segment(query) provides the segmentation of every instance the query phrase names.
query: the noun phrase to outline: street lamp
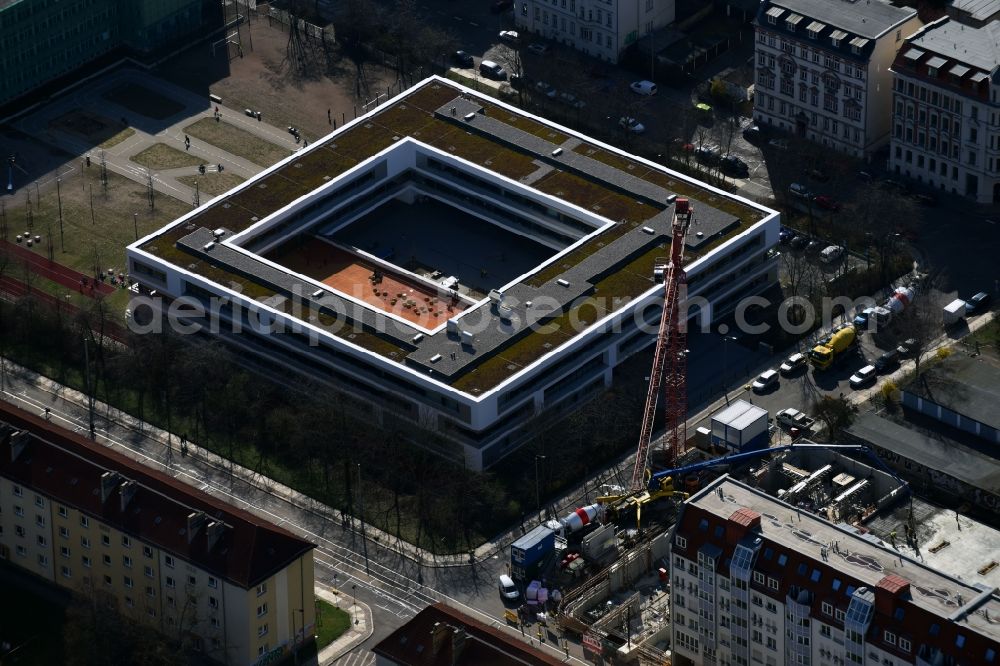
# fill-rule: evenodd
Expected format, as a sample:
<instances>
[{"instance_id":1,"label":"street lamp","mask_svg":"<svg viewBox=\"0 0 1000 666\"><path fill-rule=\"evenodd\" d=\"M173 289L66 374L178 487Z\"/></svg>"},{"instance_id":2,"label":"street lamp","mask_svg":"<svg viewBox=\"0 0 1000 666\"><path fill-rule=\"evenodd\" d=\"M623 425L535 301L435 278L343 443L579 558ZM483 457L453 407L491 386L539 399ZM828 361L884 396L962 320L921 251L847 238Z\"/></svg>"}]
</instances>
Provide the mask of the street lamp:
<instances>
[{"instance_id":1,"label":"street lamp","mask_svg":"<svg viewBox=\"0 0 1000 666\"><path fill-rule=\"evenodd\" d=\"M535 454L536 489L536 513L540 513L541 509L540 504L540 485L539 464L539 460L545 460L546 456L539 454Z\"/></svg>"},{"instance_id":2,"label":"street lamp","mask_svg":"<svg viewBox=\"0 0 1000 666\"><path fill-rule=\"evenodd\" d=\"M356 584L352 584L353 604L353 612L355 620L354 624L356 625L359 624L359 620L357 616L357 612L356 589Z\"/></svg>"},{"instance_id":3,"label":"street lamp","mask_svg":"<svg viewBox=\"0 0 1000 666\"><path fill-rule=\"evenodd\" d=\"M729 374L728 367L728 343L731 341L737 341L736 337L723 334L724 354L723 382L724 388L724 395L727 406L729 405L728 392L728 378Z\"/></svg>"}]
</instances>

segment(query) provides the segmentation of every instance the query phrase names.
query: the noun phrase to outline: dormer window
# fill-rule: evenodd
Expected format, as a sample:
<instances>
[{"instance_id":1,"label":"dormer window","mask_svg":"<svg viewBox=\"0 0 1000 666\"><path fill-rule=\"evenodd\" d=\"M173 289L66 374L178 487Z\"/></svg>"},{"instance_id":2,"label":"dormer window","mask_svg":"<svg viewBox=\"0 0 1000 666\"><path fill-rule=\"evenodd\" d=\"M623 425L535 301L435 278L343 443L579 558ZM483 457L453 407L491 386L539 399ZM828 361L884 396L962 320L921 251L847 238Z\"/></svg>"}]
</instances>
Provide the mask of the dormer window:
<instances>
[{"instance_id":1,"label":"dormer window","mask_svg":"<svg viewBox=\"0 0 1000 666\"><path fill-rule=\"evenodd\" d=\"M776 17L773 15L768 15L768 23L772 25L776 25Z\"/></svg>"},{"instance_id":2,"label":"dormer window","mask_svg":"<svg viewBox=\"0 0 1000 666\"><path fill-rule=\"evenodd\" d=\"M808 29L807 32L809 38L812 39L816 39L818 33L812 29Z\"/></svg>"},{"instance_id":3,"label":"dormer window","mask_svg":"<svg viewBox=\"0 0 1000 666\"><path fill-rule=\"evenodd\" d=\"M789 31L794 33L795 31L795 25L794 23L790 21L786 21L786 26Z\"/></svg>"},{"instance_id":4,"label":"dormer window","mask_svg":"<svg viewBox=\"0 0 1000 666\"><path fill-rule=\"evenodd\" d=\"M766 12L768 23L772 25L776 25L778 17L779 17L785 12L781 7L773 6Z\"/></svg>"},{"instance_id":5,"label":"dormer window","mask_svg":"<svg viewBox=\"0 0 1000 666\"><path fill-rule=\"evenodd\" d=\"M839 48L842 40L848 36L848 33L841 30L836 30L830 35L831 43L834 48Z\"/></svg>"},{"instance_id":6,"label":"dormer window","mask_svg":"<svg viewBox=\"0 0 1000 666\"><path fill-rule=\"evenodd\" d=\"M928 67L928 76L934 78L938 77L938 69L934 67Z\"/></svg>"}]
</instances>

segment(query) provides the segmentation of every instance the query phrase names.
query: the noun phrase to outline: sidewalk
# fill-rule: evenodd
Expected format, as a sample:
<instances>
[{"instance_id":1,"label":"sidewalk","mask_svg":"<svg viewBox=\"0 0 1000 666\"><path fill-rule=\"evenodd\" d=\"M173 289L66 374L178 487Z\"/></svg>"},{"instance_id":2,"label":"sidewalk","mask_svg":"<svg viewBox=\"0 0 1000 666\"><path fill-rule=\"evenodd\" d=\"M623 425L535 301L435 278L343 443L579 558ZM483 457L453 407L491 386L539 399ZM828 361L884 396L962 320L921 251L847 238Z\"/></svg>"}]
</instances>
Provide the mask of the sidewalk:
<instances>
[{"instance_id":1,"label":"sidewalk","mask_svg":"<svg viewBox=\"0 0 1000 666\"><path fill-rule=\"evenodd\" d=\"M343 610L347 611L353 618L353 622L349 629L337 639L322 649L312 663L321 666L328 666L345 654L371 637L374 630L374 623L370 607L360 602L354 601L349 605L344 606ZM343 603L350 601L345 595L342 599L338 590L331 591L317 585L315 589L315 595L319 598L338 607Z\"/></svg>"}]
</instances>

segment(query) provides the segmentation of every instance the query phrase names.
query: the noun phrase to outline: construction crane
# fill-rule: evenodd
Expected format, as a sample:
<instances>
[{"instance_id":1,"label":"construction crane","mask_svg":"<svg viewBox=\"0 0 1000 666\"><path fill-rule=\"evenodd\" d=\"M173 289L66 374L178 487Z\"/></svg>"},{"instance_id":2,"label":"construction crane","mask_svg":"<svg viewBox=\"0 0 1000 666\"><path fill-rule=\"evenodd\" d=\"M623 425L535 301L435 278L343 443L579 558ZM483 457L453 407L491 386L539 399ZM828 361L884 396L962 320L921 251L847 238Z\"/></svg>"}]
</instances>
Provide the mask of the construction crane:
<instances>
[{"instance_id":1,"label":"construction crane","mask_svg":"<svg viewBox=\"0 0 1000 666\"><path fill-rule=\"evenodd\" d=\"M679 467L668 468L649 475L642 490L621 495L610 495L597 498L598 503L602 504L609 514L620 515L627 510L635 509L637 530L640 526L642 507L654 500L665 497L672 497L686 499L689 494L675 489L675 484L681 477L695 473L705 469L739 464L765 456L795 450L818 449L862 453L878 468L888 474L901 485L896 493L908 491L909 485L868 446L851 444L807 444L799 443L732 454Z\"/></svg>"},{"instance_id":2,"label":"construction crane","mask_svg":"<svg viewBox=\"0 0 1000 666\"><path fill-rule=\"evenodd\" d=\"M670 258L668 265L655 269L663 272L664 301L642 422L638 448L629 490L634 494L645 491L649 453L657 406L662 388L666 425L665 439L668 465L675 465L677 456L686 441L686 330L680 318L681 298L681 287L687 283L683 263L684 244L693 211L688 199L675 197Z\"/></svg>"},{"instance_id":3,"label":"construction crane","mask_svg":"<svg viewBox=\"0 0 1000 666\"><path fill-rule=\"evenodd\" d=\"M908 484L898 474L876 455L870 447L864 445L848 444L807 444L801 443L780 446L771 448L764 448L751 451L723 456L719 458L700 462L677 468L661 470L650 475L647 485L647 492L659 492L663 487L673 487L674 477L684 474L689 474L713 467L736 464L767 455L796 450L817 449L857 452L862 453L874 463L876 467L890 475L904 488L908 488Z\"/></svg>"}]
</instances>

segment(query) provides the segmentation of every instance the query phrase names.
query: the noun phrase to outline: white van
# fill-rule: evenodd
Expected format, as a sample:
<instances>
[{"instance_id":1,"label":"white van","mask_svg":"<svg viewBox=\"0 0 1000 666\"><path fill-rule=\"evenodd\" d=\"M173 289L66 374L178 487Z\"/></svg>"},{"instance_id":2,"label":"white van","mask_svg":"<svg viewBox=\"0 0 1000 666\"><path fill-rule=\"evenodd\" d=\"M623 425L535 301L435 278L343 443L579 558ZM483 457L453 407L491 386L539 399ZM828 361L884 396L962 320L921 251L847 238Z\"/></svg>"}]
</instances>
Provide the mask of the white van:
<instances>
[{"instance_id":1,"label":"white van","mask_svg":"<svg viewBox=\"0 0 1000 666\"><path fill-rule=\"evenodd\" d=\"M656 83L646 80L632 82L630 85L630 89L634 92L641 95L650 96L655 95L658 89Z\"/></svg>"}]
</instances>

